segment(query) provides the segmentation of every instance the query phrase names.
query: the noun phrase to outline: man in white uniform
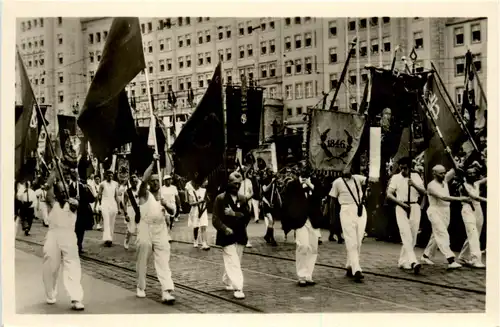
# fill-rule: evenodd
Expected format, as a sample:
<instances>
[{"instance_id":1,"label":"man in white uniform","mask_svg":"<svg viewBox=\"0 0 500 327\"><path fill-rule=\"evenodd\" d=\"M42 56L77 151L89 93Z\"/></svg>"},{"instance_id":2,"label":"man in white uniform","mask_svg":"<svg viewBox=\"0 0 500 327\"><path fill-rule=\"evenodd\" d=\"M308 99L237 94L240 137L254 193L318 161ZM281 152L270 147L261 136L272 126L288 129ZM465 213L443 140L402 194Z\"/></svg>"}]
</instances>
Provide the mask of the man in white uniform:
<instances>
[{"instance_id":1,"label":"man in white uniform","mask_svg":"<svg viewBox=\"0 0 500 327\"><path fill-rule=\"evenodd\" d=\"M391 177L387 192L387 198L396 204L395 213L400 234L403 245L401 249L398 265L401 269L413 270L415 274L420 273L421 265L417 260L414 250L416 243L417 236L420 223L421 213L420 203L418 203L419 195L426 193L423 181L417 173L411 173L411 178L409 178L410 168L411 163L410 158L406 157L399 160L398 164L401 172ZM408 195L410 198L408 202Z\"/></svg>"},{"instance_id":2,"label":"man in white uniform","mask_svg":"<svg viewBox=\"0 0 500 327\"><path fill-rule=\"evenodd\" d=\"M31 182L27 181L23 184L25 185L21 184L18 190L17 197L20 202L20 216L23 230L26 236L29 235L34 217L37 198L35 193L31 187Z\"/></svg>"},{"instance_id":3,"label":"man in white uniform","mask_svg":"<svg viewBox=\"0 0 500 327\"><path fill-rule=\"evenodd\" d=\"M248 175L249 169L250 168L243 168L242 174L244 178L239 189L238 194L245 199L249 210L252 210L252 199L254 194L253 191L253 187L252 182ZM252 243L251 245L250 240L249 239L246 245L247 248L252 248Z\"/></svg>"},{"instance_id":4,"label":"man in white uniform","mask_svg":"<svg viewBox=\"0 0 500 327\"><path fill-rule=\"evenodd\" d=\"M113 173L110 169L106 173L106 178L101 184L99 190L99 196L101 209L103 220L103 237L104 245L111 248L112 244L116 217L118 210L119 199L118 188L118 183L112 180Z\"/></svg>"},{"instance_id":5,"label":"man in white uniform","mask_svg":"<svg viewBox=\"0 0 500 327\"><path fill-rule=\"evenodd\" d=\"M37 198L38 210L39 218L42 219L44 227L48 227L48 210L46 202L47 190L47 185L45 182L36 192L35 190L35 194Z\"/></svg>"},{"instance_id":6,"label":"man in white uniform","mask_svg":"<svg viewBox=\"0 0 500 327\"><path fill-rule=\"evenodd\" d=\"M137 260L136 267L138 276L137 291L137 297L142 298L146 297L145 289L146 287L146 276L149 256L153 253L158 280L160 281L162 292L162 302L169 304L173 304L176 300L172 294L174 288L174 284L172 280L169 264L170 255L169 232L164 217L164 208L170 211L173 211L161 197L159 175L152 175L153 170L156 166L156 162L160 158L155 153L154 160L144 173L142 182L139 189L140 220L137 227Z\"/></svg>"},{"instance_id":7,"label":"man in white uniform","mask_svg":"<svg viewBox=\"0 0 500 327\"><path fill-rule=\"evenodd\" d=\"M431 260L435 253L438 247L441 252L446 258L448 262L448 269L456 269L463 266L455 261L455 255L450 248L450 241L447 228L450 222L450 201L458 201L472 203L469 197L456 197L450 196L448 182L454 177L455 173L453 169L446 173L446 169L441 165L437 165L432 169L434 178L428 185L427 191L429 202L429 207L427 210L427 214L432 227L432 233L428 244L422 256L421 261L430 265L434 264Z\"/></svg>"},{"instance_id":8,"label":"man in white uniform","mask_svg":"<svg viewBox=\"0 0 500 327\"><path fill-rule=\"evenodd\" d=\"M174 211L172 215L168 215L171 217L176 217L177 213L177 207L179 203L180 205L180 200L178 190L176 186L172 184L172 177L169 175L165 175L164 180L164 184L161 189L162 198L173 208L174 208ZM174 221L178 221L178 218L176 218L171 221L170 222L170 226L172 226Z\"/></svg>"},{"instance_id":9,"label":"man in white uniform","mask_svg":"<svg viewBox=\"0 0 500 327\"><path fill-rule=\"evenodd\" d=\"M360 175L352 175L350 170L346 170L342 176L334 181L329 196L337 198L340 205L340 217L347 253L347 257L346 268L348 277L354 277L355 282L360 282L364 277L360 265L360 251L365 231L367 220L367 214L363 202L363 187L367 182L367 177Z\"/></svg>"},{"instance_id":10,"label":"man in white uniform","mask_svg":"<svg viewBox=\"0 0 500 327\"><path fill-rule=\"evenodd\" d=\"M137 175L133 174L130 179L130 187L126 189L123 195L123 199L124 209L122 214L124 215L127 227L127 231L126 236L124 243L124 248L128 250L129 248L130 242L132 235L136 234L136 221L139 221L140 215L140 210L138 205L139 201L139 197L138 192L139 192L140 182Z\"/></svg>"}]
</instances>

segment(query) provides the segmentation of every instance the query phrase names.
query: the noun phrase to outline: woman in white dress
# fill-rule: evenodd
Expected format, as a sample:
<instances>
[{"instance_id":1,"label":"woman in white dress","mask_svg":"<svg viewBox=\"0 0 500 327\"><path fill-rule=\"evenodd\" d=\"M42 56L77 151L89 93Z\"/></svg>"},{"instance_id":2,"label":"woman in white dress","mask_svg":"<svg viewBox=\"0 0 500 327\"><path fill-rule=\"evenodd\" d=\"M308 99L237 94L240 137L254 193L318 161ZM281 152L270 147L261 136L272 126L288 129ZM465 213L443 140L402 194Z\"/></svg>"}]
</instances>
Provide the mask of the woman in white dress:
<instances>
[{"instance_id":1,"label":"woman in white dress","mask_svg":"<svg viewBox=\"0 0 500 327\"><path fill-rule=\"evenodd\" d=\"M207 196L206 189L200 183L192 181L191 183L191 187L188 193L188 200L191 207L190 214L189 212L188 226L194 228L194 247L199 247L200 242L203 250L209 250L210 248L207 243L207 228L208 224L207 203ZM198 235L198 229L200 233Z\"/></svg>"}]
</instances>

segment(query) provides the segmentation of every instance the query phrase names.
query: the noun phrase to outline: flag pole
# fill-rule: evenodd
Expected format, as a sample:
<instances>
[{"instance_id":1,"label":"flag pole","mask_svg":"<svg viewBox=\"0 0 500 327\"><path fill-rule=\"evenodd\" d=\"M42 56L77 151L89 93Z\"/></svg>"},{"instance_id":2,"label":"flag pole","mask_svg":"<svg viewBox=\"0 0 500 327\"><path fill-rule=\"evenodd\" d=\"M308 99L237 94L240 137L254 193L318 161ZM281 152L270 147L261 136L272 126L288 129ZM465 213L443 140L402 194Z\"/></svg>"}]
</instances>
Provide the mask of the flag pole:
<instances>
[{"instance_id":1,"label":"flag pole","mask_svg":"<svg viewBox=\"0 0 500 327\"><path fill-rule=\"evenodd\" d=\"M357 38L355 36L353 40L352 40L350 49L340 77L332 99L330 105L329 110L333 110L334 104L335 102L340 89L340 87L344 80L350 60L352 56L353 51L356 46L357 42Z\"/></svg>"},{"instance_id":2,"label":"flag pole","mask_svg":"<svg viewBox=\"0 0 500 327\"><path fill-rule=\"evenodd\" d=\"M156 155L159 155L158 146L156 135L156 120L153 111L153 107L150 89L149 84L149 78L147 68L148 67L144 68L144 69L147 87L147 91L148 101L150 112L150 127L152 122L154 122L153 128L154 144L154 150ZM160 183L160 186L162 181L161 178L161 174L160 163L158 159L157 164L157 166Z\"/></svg>"},{"instance_id":3,"label":"flag pole","mask_svg":"<svg viewBox=\"0 0 500 327\"><path fill-rule=\"evenodd\" d=\"M477 81L479 89L480 89L481 95L484 100L486 107L487 105L487 98L478 75L478 73L474 64L474 63L471 64L472 68L472 69Z\"/></svg>"},{"instance_id":4,"label":"flag pole","mask_svg":"<svg viewBox=\"0 0 500 327\"><path fill-rule=\"evenodd\" d=\"M223 115L222 115L224 131L224 146L223 165L225 181L226 183L228 178L227 163L227 128L226 124L227 120L226 118L227 110L227 103L226 106L225 110L223 110ZM221 95L222 105L224 109L224 88L222 78L222 71L223 73L222 64L222 60L220 56L219 57L219 62L221 73Z\"/></svg>"}]
</instances>

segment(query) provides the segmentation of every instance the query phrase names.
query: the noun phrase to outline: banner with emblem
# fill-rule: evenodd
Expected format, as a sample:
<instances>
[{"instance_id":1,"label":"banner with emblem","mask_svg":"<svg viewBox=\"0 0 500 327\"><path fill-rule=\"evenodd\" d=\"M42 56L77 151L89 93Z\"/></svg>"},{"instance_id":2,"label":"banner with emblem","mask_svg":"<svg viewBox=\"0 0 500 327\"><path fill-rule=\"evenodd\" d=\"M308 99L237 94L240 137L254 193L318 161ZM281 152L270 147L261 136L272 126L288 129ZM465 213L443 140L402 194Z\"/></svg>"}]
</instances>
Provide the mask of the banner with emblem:
<instances>
[{"instance_id":1,"label":"banner with emblem","mask_svg":"<svg viewBox=\"0 0 500 327\"><path fill-rule=\"evenodd\" d=\"M64 165L70 167L76 168L80 159L82 150L81 138L77 136L77 122L75 116L58 115L59 135L59 139L62 155L61 160Z\"/></svg>"},{"instance_id":2,"label":"banner with emblem","mask_svg":"<svg viewBox=\"0 0 500 327\"><path fill-rule=\"evenodd\" d=\"M311 110L308 157L311 167L316 170L331 171L342 171L347 167L351 167L353 159L358 149L365 124L365 116L356 113L352 113L322 110Z\"/></svg>"},{"instance_id":3,"label":"banner with emblem","mask_svg":"<svg viewBox=\"0 0 500 327\"><path fill-rule=\"evenodd\" d=\"M262 145L258 148L250 151L254 159L254 170L261 170L264 168L269 168L273 170L273 172L277 172L278 168L276 156L276 147L275 143L267 144Z\"/></svg>"},{"instance_id":4,"label":"banner with emblem","mask_svg":"<svg viewBox=\"0 0 500 327\"><path fill-rule=\"evenodd\" d=\"M116 159L116 168L115 170L117 174L117 177L120 182L124 182L128 180L129 179L130 171L130 167L128 159L124 156L118 156Z\"/></svg>"}]
</instances>

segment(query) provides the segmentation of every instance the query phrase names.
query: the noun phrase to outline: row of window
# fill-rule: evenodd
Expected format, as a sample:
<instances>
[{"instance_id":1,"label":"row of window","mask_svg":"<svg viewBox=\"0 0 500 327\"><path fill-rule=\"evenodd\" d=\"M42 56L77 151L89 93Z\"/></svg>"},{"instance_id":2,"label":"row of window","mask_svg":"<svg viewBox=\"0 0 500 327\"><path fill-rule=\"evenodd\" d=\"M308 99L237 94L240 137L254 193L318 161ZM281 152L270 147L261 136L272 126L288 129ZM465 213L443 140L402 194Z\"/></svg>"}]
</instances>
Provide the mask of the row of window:
<instances>
[{"instance_id":1,"label":"row of window","mask_svg":"<svg viewBox=\"0 0 500 327\"><path fill-rule=\"evenodd\" d=\"M312 32L307 32L303 34L305 35L299 34L295 35L294 38L294 49L309 48L313 46L312 43ZM285 51L291 51L292 49L292 41L291 36L287 36L286 38L285 36ZM304 39L304 43L302 43L303 38Z\"/></svg>"},{"instance_id":2,"label":"row of window","mask_svg":"<svg viewBox=\"0 0 500 327\"><path fill-rule=\"evenodd\" d=\"M305 97L306 98L310 98L314 97L313 88L313 82L311 81L306 81L305 83L299 82L294 84L295 88L293 90L293 85L289 84L290 85L285 85L285 100L301 99ZM316 89L318 88L317 85L317 80L316 83Z\"/></svg>"},{"instance_id":3,"label":"row of window","mask_svg":"<svg viewBox=\"0 0 500 327\"><path fill-rule=\"evenodd\" d=\"M481 27L480 23L476 23L478 24L471 24L470 37L470 43L474 44L476 43L480 43L481 41ZM454 45L456 46L460 46L465 45L464 30L466 29L463 26L454 28Z\"/></svg>"},{"instance_id":4,"label":"row of window","mask_svg":"<svg viewBox=\"0 0 500 327\"><path fill-rule=\"evenodd\" d=\"M89 44L100 43L106 40L108 35L108 31L103 31L101 35L101 32L90 33L88 38Z\"/></svg>"},{"instance_id":5,"label":"row of window","mask_svg":"<svg viewBox=\"0 0 500 327\"><path fill-rule=\"evenodd\" d=\"M35 56L34 60L28 60L27 62L27 66L28 68L35 67L44 67L45 63L44 57L41 55L39 56Z\"/></svg>"},{"instance_id":6,"label":"row of window","mask_svg":"<svg viewBox=\"0 0 500 327\"><path fill-rule=\"evenodd\" d=\"M172 22L172 18L167 18L163 20L159 20L159 23L158 30L161 30L165 28L169 29L174 25L181 27L185 25L186 26L192 25L191 24L191 17L178 17L175 23ZM149 33L153 32L153 24L152 22L148 22L146 23L142 23L141 26L141 30L142 34ZM197 22L200 23L204 21L209 21L211 17L197 17Z\"/></svg>"},{"instance_id":7,"label":"row of window","mask_svg":"<svg viewBox=\"0 0 500 327\"><path fill-rule=\"evenodd\" d=\"M373 27L378 26L379 22L379 18L377 17L372 17L368 19L365 18L359 19L359 23L358 25L359 29L363 29L367 28L368 24L368 23ZM330 38L338 36L337 35L337 22L338 21L334 20L328 22L328 33ZM356 29L356 20L350 20L348 23L348 30L351 31L355 31ZM383 24L386 25L390 23L390 17L383 17L382 20Z\"/></svg>"},{"instance_id":8,"label":"row of window","mask_svg":"<svg viewBox=\"0 0 500 327\"><path fill-rule=\"evenodd\" d=\"M311 57L307 57L303 59L301 58L293 60L287 60L285 63L285 75L289 76L293 74L295 75L306 74L312 74L313 72L313 58ZM302 64L305 63L305 66Z\"/></svg>"},{"instance_id":9,"label":"row of window","mask_svg":"<svg viewBox=\"0 0 500 327\"><path fill-rule=\"evenodd\" d=\"M455 76L460 76L465 74L466 64L466 62L465 57L458 57L454 59L455 69ZM474 54L473 57L473 63L475 67L477 72L481 72L482 69L481 54Z\"/></svg>"},{"instance_id":10,"label":"row of window","mask_svg":"<svg viewBox=\"0 0 500 327\"><path fill-rule=\"evenodd\" d=\"M37 18L35 19L21 22L21 31L24 32L27 30L29 30L40 27L41 28L45 27L44 26L44 18ZM57 17L57 24L59 27L62 26L63 21L62 17Z\"/></svg>"},{"instance_id":11,"label":"row of window","mask_svg":"<svg viewBox=\"0 0 500 327\"><path fill-rule=\"evenodd\" d=\"M28 40L21 40L22 44L21 45L22 49L24 50L28 49L29 50L34 48L43 47L45 46L43 36L40 36L38 41L38 37L33 37L33 39L29 38Z\"/></svg>"}]
</instances>

